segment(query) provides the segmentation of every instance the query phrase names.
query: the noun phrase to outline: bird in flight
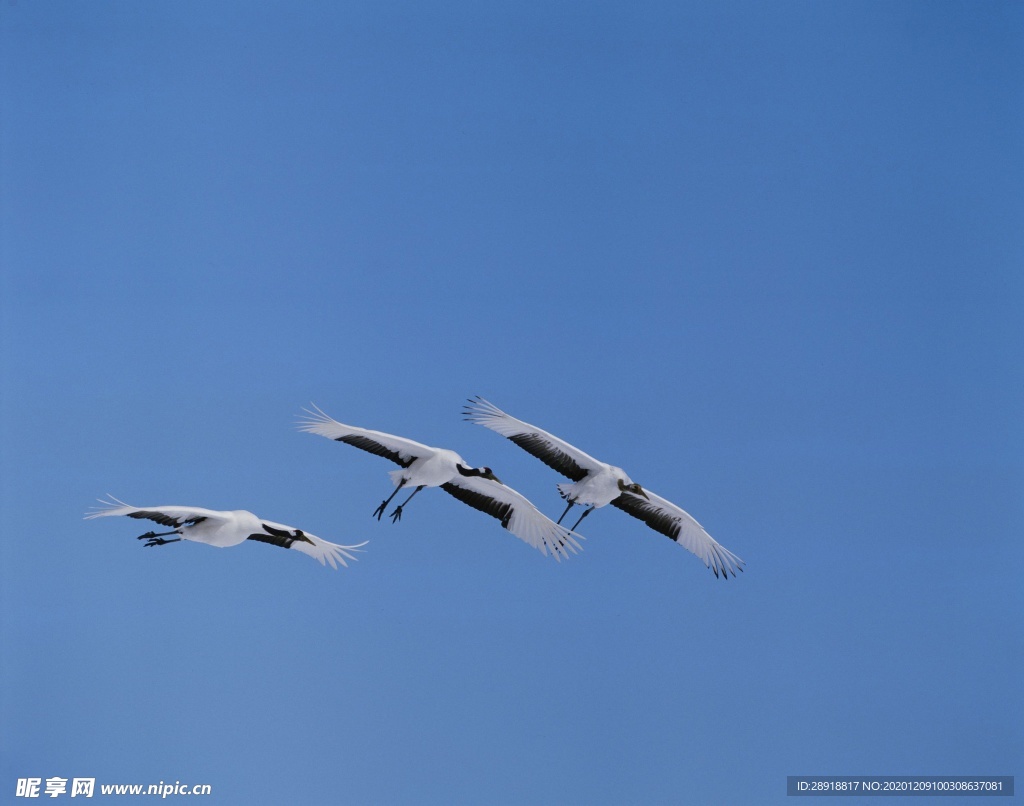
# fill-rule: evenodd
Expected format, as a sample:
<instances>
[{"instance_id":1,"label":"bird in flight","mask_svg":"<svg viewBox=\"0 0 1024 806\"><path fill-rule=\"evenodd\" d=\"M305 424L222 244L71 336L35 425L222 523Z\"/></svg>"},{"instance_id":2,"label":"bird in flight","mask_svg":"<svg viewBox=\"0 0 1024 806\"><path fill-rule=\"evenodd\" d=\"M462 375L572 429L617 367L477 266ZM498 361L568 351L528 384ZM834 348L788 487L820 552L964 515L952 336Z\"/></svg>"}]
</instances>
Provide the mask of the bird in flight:
<instances>
[{"instance_id":1,"label":"bird in flight","mask_svg":"<svg viewBox=\"0 0 1024 806\"><path fill-rule=\"evenodd\" d=\"M322 539L299 529L262 519L245 510L221 511L181 506L134 507L109 495L110 501L100 500L101 506L86 515L86 519L121 515L136 519L147 519L172 529L165 532L147 532L136 539L145 540L145 547L159 546L183 540L198 542L218 547L231 547L248 540L252 540L299 551L335 569L340 565L348 567L346 560L357 560L352 552L359 551L368 541L352 546L339 545ZM166 535L178 535L168 540Z\"/></svg>"},{"instance_id":2,"label":"bird in flight","mask_svg":"<svg viewBox=\"0 0 1024 806\"><path fill-rule=\"evenodd\" d=\"M572 483L558 483L558 490L568 504L557 523L577 504L585 507L573 530L594 510L610 504L641 520L654 530L669 537L701 559L716 575L725 578L743 570L744 562L714 540L692 516L679 507L635 483L622 469L599 461L565 441L535 426L514 418L486 400L478 396L469 400L463 411L466 420L497 432L569 479Z\"/></svg>"},{"instance_id":3,"label":"bird in flight","mask_svg":"<svg viewBox=\"0 0 1024 806\"><path fill-rule=\"evenodd\" d=\"M300 430L345 443L390 460L399 466L398 470L388 471L396 490L376 508L373 514L379 520L400 490L408 486L414 487L413 491L390 515L394 524L400 519L404 508L415 495L426 487L439 487L458 500L499 520L505 529L546 555L550 552L558 561L582 549L572 531L553 522L522 495L501 482L488 467L474 468L454 451L430 447L403 437L343 424L335 420L314 406L315 411L307 409L299 424Z\"/></svg>"}]
</instances>

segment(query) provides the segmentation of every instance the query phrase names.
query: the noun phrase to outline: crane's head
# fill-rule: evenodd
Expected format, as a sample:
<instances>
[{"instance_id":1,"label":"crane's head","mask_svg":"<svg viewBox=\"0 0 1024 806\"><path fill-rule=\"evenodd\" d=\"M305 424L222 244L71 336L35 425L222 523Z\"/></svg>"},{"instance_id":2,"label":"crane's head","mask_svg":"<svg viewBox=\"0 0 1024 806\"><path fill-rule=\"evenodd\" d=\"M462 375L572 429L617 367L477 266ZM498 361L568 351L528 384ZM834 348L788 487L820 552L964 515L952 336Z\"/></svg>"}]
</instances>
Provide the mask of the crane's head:
<instances>
[{"instance_id":1,"label":"crane's head","mask_svg":"<svg viewBox=\"0 0 1024 806\"><path fill-rule=\"evenodd\" d=\"M620 479L619 478L618 485L621 492L628 492L637 495L649 500L649 498L645 492L639 484L631 482L627 483Z\"/></svg>"},{"instance_id":2,"label":"crane's head","mask_svg":"<svg viewBox=\"0 0 1024 806\"><path fill-rule=\"evenodd\" d=\"M485 478L501 484L503 483L497 478L489 467L475 468L470 468L458 463L455 467L461 475L468 477L472 476Z\"/></svg>"},{"instance_id":3,"label":"crane's head","mask_svg":"<svg viewBox=\"0 0 1024 806\"><path fill-rule=\"evenodd\" d=\"M490 467L484 467L479 469L479 475L484 478L492 480L500 484L503 483L496 476L493 472Z\"/></svg>"},{"instance_id":4,"label":"crane's head","mask_svg":"<svg viewBox=\"0 0 1024 806\"><path fill-rule=\"evenodd\" d=\"M300 529L296 529L292 539L298 541L302 541L310 544L311 545L315 545L313 541Z\"/></svg>"}]
</instances>

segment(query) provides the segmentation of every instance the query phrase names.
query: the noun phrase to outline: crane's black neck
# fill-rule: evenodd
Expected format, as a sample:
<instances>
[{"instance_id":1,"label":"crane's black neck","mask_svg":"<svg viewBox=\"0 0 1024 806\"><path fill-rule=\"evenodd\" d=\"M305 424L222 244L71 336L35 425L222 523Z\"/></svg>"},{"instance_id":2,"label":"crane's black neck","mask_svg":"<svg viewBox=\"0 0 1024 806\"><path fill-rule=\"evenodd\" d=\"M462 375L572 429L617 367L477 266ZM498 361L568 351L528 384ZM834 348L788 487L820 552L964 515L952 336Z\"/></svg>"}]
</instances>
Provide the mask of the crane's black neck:
<instances>
[{"instance_id":1,"label":"crane's black neck","mask_svg":"<svg viewBox=\"0 0 1024 806\"><path fill-rule=\"evenodd\" d=\"M457 462L456 467L461 476L468 477L481 477L493 480L498 481L497 477L493 473L491 469L487 467L477 468L471 468L458 463Z\"/></svg>"}]
</instances>

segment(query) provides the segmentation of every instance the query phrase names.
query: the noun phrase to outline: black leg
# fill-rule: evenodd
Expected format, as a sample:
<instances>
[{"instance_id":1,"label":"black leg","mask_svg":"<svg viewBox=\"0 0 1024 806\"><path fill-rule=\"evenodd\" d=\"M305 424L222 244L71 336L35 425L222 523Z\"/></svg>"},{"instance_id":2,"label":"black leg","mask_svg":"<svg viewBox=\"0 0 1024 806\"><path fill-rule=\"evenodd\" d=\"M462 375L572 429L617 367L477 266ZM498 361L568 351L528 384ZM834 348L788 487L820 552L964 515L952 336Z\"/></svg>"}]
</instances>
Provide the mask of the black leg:
<instances>
[{"instance_id":1,"label":"black leg","mask_svg":"<svg viewBox=\"0 0 1024 806\"><path fill-rule=\"evenodd\" d=\"M399 491L405 484L405 480L402 480L391 495L374 511L373 516L380 520L387 506Z\"/></svg>"},{"instance_id":2,"label":"black leg","mask_svg":"<svg viewBox=\"0 0 1024 806\"><path fill-rule=\"evenodd\" d=\"M138 540L148 540L166 535L177 534L181 534L177 530L167 531L169 532L158 533L151 531L137 537ZM166 542L172 542L171 540Z\"/></svg>"},{"instance_id":3,"label":"black leg","mask_svg":"<svg viewBox=\"0 0 1024 806\"><path fill-rule=\"evenodd\" d=\"M168 540L161 537L153 537L147 541L144 545L146 547L158 546L180 541L182 538L176 538ZM168 535L173 533L164 533Z\"/></svg>"},{"instance_id":4,"label":"black leg","mask_svg":"<svg viewBox=\"0 0 1024 806\"><path fill-rule=\"evenodd\" d=\"M403 507L409 503L416 493L423 489L425 485L419 485L414 491L402 504L398 506L391 516L394 523L397 523L401 518Z\"/></svg>"},{"instance_id":5,"label":"black leg","mask_svg":"<svg viewBox=\"0 0 1024 806\"><path fill-rule=\"evenodd\" d=\"M575 524L570 531L575 531L585 517L591 513L596 507L592 506L590 508L586 509Z\"/></svg>"},{"instance_id":6,"label":"black leg","mask_svg":"<svg viewBox=\"0 0 1024 806\"><path fill-rule=\"evenodd\" d=\"M566 515L574 505L574 502L570 500L565 510L560 517L556 523L556 524L560 524Z\"/></svg>"}]
</instances>

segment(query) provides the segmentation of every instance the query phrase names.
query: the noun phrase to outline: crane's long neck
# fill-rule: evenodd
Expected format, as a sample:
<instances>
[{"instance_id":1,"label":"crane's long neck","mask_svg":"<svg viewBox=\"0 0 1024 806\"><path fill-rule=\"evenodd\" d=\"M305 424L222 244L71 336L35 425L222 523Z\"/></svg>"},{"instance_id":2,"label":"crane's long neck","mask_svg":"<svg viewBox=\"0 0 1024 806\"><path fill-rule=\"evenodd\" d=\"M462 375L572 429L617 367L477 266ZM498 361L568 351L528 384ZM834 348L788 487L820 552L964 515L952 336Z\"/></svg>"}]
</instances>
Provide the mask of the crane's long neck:
<instances>
[{"instance_id":1,"label":"crane's long neck","mask_svg":"<svg viewBox=\"0 0 1024 806\"><path fill-rule=\"evenodd\" d=\"M489 479L501 483L499 479L494 475L490 468L471 468L457 462L456 468L460 475L467 477L480 477Z\"/></svg>"}]
</instances>

